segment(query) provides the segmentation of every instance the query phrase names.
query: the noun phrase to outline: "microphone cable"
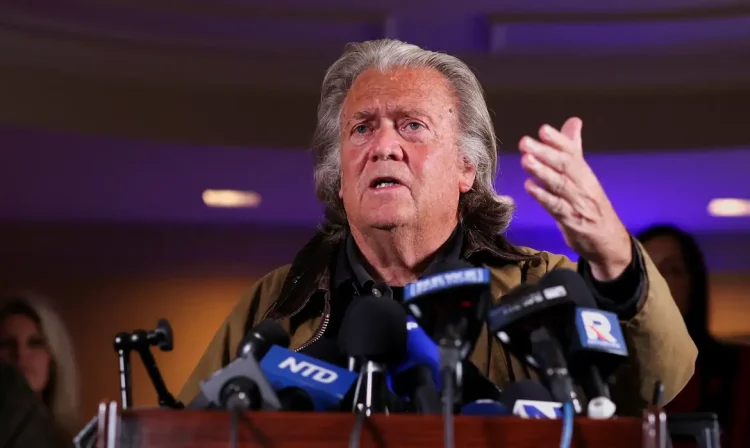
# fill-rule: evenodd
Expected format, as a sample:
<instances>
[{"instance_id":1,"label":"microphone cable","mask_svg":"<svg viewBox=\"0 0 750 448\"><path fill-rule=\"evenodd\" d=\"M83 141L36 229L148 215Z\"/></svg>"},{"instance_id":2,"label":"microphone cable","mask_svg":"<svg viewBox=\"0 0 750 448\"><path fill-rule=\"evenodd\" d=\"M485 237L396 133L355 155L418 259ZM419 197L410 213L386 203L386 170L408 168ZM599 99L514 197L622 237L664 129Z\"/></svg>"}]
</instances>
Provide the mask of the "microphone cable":
<instances>
[{"instance_id":1,"label":"microphone cable","mask_svg":"<svg viewBox=\"0 0 750 448\"><path fill-rule=\"evenodd\" d=\"M572 401L566 401L563 404L562 412L563 410L563 428L561 437L560 448L571 448L574 422L574 405Z\"/></svg>"}]
</instances>

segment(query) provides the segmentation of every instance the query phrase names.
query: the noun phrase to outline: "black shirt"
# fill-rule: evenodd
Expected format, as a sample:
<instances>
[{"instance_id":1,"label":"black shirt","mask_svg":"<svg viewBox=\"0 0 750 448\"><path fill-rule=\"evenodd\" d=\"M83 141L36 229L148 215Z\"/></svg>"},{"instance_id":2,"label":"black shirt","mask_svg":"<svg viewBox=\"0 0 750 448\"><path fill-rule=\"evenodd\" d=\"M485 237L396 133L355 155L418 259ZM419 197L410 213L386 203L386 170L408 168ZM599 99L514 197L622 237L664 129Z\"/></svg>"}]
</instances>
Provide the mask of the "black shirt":
<instances>
[{"instance_id":1,"label":"black shirt","mask_svg":"<svg viewBox=\"0 0 750 448\"><path fill-rule=\"evenodd\" d=\"M399 301L403 300L403 287L392 287L382 282L375 282L364 266L361 255L350 233L340 250L333 265L331 299L331 311L329 323L325 333L325 337L336 338L347 307L358 296L371 295L388 297ZM645 269L642 263L642 257L634 240L632 244L633 259L630 265L616 280L601 282L594 279L590 272L590 268L585 260L579 260L578 271L590 286L599 307L605 310L617 313L621 319L628 319L636 314L645 283ZM460 223L453 233L438 251L430 266L436 263L462 258L462 251L464 243L464 233Z\"/></svg>"}]
</instances>

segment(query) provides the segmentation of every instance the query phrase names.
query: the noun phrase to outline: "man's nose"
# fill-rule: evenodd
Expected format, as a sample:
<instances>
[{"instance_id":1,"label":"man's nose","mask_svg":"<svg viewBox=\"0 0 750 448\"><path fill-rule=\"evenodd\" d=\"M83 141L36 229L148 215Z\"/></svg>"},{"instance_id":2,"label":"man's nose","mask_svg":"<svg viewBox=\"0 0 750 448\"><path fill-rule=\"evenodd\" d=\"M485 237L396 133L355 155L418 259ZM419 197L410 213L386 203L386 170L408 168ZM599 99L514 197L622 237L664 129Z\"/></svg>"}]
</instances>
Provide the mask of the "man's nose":
<instances>
[{"instance_id":1,"label":"man's nose","mask_svg":"<svg viewBox=\"0 0 750 448\"><path fill-rule=\"evenodd\" d=\"M382 160L380 161L388 160L401 161L404 157L401 138L397 131L390 126L382 126L377 132L373 144L371 152L371 157L373 161Z\"/></svg>"}]
</instances>

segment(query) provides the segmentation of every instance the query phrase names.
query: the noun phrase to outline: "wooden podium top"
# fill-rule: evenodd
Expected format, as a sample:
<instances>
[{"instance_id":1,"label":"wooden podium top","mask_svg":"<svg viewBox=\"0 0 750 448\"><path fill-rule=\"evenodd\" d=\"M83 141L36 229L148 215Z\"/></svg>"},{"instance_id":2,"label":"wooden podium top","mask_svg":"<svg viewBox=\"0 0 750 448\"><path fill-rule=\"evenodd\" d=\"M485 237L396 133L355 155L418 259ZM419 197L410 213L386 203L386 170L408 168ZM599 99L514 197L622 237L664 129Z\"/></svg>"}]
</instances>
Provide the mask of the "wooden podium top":
<instances>
[{"instance_id":1,"label":"wooden podium top","mask_svg":"<svg viewBox=\"0 0 750 448\"><path fill-rule=\"evenodd\" d=\"M100 413L99 438L98 447L105 448L197 447L206 448L231 446L232 415L225 411L205 411L150 409L115 412L112 403L105 414ZM238 447L348 447L350 434L355 422L355 415L346 413L255 412L241 415L237 427ZM511 417L485 417L455 416L455 447L559 447L562 428L561 420L534 420ZM606 420L576 419L573 436L573 447L608 448L629 447L661 448L664 442L656 443L666 432L663 413L646 411L643 418L617 418ZM360 447L443 447L443 421L442 416L400 415L378 415L366 420L361 432Z\"/></svg>"}]
</instances>

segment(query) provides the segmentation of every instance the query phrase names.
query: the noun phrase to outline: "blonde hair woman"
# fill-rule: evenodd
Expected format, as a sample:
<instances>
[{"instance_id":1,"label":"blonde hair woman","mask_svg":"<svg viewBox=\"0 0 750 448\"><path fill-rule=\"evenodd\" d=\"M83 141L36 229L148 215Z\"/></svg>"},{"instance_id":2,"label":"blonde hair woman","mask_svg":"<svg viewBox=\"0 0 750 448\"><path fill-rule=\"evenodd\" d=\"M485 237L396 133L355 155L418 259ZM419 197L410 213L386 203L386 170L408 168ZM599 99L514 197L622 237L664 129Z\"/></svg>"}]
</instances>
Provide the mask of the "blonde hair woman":
<instances>
[{"instance_id":1,"label":"blonde hair woman","mask_svg":"<svg viewBox=\"0 0 750 448\"><path fill-rule=\"evenodd\" d=\"M12 295L4 300L0 300L0 361L16 364L23 373L29 386L38 394L50 412L55 422L63 432L72 437L80 429L78 372L72 345L68 332L59 315L53 310L45 299L33 293L25 292Z\"/></svg>"}]
</instances>

